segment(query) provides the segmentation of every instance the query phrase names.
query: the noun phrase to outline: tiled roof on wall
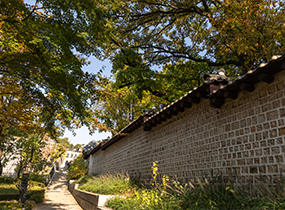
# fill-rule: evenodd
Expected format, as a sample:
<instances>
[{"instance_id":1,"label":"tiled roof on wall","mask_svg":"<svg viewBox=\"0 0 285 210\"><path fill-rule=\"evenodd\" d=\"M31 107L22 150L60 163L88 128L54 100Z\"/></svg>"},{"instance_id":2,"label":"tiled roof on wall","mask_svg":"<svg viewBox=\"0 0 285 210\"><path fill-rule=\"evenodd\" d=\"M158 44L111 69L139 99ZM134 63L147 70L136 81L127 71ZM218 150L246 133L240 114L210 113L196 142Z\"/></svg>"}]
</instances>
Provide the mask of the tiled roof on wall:
<instances>
[{"instance_id":1,"label":"tiled roof on wall","mask_svg":"<svg viewBox=\"0 0 285 210\"><path fill-rule=\"evenodd\" d=\"M101 145L101 144L94 148L90 153L92 154L100 149L104 150L130 133L142 126L144 131L149 131L158 124L160 124L173 116L178 114L178 112L183 112L187 108L191 108L193 103L200 103L201 98L209 99L211 107L220 108L224 103L226 98L236 99L240 91L243 90L252 92L255 88L255 84L261 81L265 82L270 83L274 80L274 74L285 70L285 54L278 56L273 56L270 62L261 65L255 69L248 71L245 75L238 77L235 81L230 81L227 85L223 86L209 94L209 86L212 82L205 79L204 83L190 91L186 94L160 111L156 113L150 117L145 121L143 121L143 116L141 116L123 129L116 135L108 141Z\"/></svg>"}]
</instances>

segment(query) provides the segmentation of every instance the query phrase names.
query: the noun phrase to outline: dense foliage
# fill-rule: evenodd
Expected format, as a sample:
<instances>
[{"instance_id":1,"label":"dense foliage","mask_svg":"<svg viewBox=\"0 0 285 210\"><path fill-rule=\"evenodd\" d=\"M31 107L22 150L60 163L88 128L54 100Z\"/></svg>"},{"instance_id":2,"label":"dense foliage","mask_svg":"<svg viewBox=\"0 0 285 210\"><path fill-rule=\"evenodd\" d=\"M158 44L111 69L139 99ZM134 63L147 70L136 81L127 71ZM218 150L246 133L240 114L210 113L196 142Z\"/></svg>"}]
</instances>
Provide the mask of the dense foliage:
<instances>
[{"instance_id":1,"label":"dense foliage","mask_svg":"<svg viewBox=\"0 0 285 210\"><path fill-rule=\"evenodd\" d=\"M35 5L25 4L20 0L13 0L11 1L1 1L0 6L0 22L1 26L0 47L1 51L0 56L0 69L1 83L4 87L10 81L20 90L21 94L20 96L13 91L5 87L5 91L1 91L1 95L3 106L6 106L6 98L13 96L18 103L29 106L39 112L36 118L32 119L43 123L48 130L54 133L56 129L63 125L70 128L76 124L72 119L78 119L82 124L87 114L88 100L92 86L92 76L84 73L81 68L86 64L84 56L88 56L92 54L97 54L98 50L96 46L97 39L93 38L98 35L97 30L104 25L101 21L106 21L102 16L98 17L98 14L104 15L98 6L95 2L90 0L80 1L75 0L62 2L45 0L41 1L37 1ZM5 116L9 113L1 113L0 117L2 126L8 126L13 122L9 120L10 116ZM21 124L20 115L18 119ZM19 107L17 110L22 111Z\"/></svg>"},{"instance_id":2,"label":"dense foliage","mask_svg":"<svg viewBox=\"0 0 285 210\"><path fill-rule=\"evenodd\" d=\"M91 0L79 1L75 0L67 1L56 1L46 0L36 1L34 6L22 0L0 1L0 111L0 159L3 151L11 148L8 144L3 145L3 136L11 126L27 134L36 133L48 133L52 136L56 136L66 128L71 130L79 127L83 124L87 125L91 123L90 107L94 76L82 71L82 67L87 64L86 56L99 55L98 45L104 41L104 27L106 20L104 13L98 4ZM40 153L37 147L29 150ZM0 160L0 175L3 165ZM97 31L102 31L101 36Z\"/></svg>"},{"instance_id":3,"label":"dense foliage","mask_svg":"<svg viewBox=\"0 0 285 210\"><path fill-rule=\"evenodd\" d=\"M67 179L69 180L74 179L78 179L83 176L87 174L88 172L88 166L84 159L82 154L80 154L77 158L73 160L73 161L68 169Z\"/></svg>"},{"instance_id":4,"label":"dense foliage","mask_svg":"<svg viewBox=\"0 0 285 210\"><path fill-rule=\"evenodd\" d=\"M113 65L112 72L113 78L98 79L96 96L99 98L94 108L95 115L103 122L101 129L111 129L115 134L131 121L143 113L143 109L148 109L154 105L158 108L164 107L203 82L203 74L216 71L221 68L226 69L226 75L232 77L233 79L264 62L268 62L273 55L285 53L285 47L284 37L285 29L284 0L259 0L255 1L249 0L242 1L230 0L217 1L199 0L170 1L166 0L159 1L147 0L124 1L113 0L106 1L103 8L110 13L109 18L112 32L108 38L108 45L103 46L105 56L112 59Z\"/></svg>"},{"instance_id":5,"label":"dense foliage","mask_svg":"<svg viewBox=\"0 0 285 210\"><path fill-rule=\"evenodd\" d=\"M284 1L280 0L259 0L255 1L249 0L242 1L228 0L219 1L199 0L170 1L166 0L158 1L137 0L135 1L113 1L117 4L114 17L115 27L120 33L117 34L116 45L122 49L130 48L142 55L147 64L164 64L169 63L174 64L181 59L190 60L199 63L205 63L213 67L217 66L232 65L236 66L244 73L262 62L268 62L273 54L284 52L284 24L285 20L284 13ZM189 69L190 72L195 69Z\"/></svg>"},{"instance_id":6,"label":"dense foliage","mask_svg":"<svg viewBox=\"0 0 285 210\"><path fill-rule=\"evenodd\" d=\"M14 126L22 130L27 130L42 127L54 135L66 127L70 129L78 128L83 124L88 125L91 130L111 130L114 134L153 105L162 108L203 82L202 75L207 72L214 72L223 67L227 75L234 78L256 67L263 62L268 62L272 55L285 53L284 37L285 29L284 1L278 0L237 1L233 0L212 1L206 0L161 1L147 0L124 1L114 0L85 0L81 1L73 0L65 1L39 0L33 5L25 4L20 0L12 0L0 2L0 23L1 27L0 46L0 108L6 112L0 112L0 135L5 127ZM87 65L86 60L88 56L111 59L113 65L111 78L102 77L99 70L95 76L82 72L82 66Z\"/></svg>"}]
</instances>

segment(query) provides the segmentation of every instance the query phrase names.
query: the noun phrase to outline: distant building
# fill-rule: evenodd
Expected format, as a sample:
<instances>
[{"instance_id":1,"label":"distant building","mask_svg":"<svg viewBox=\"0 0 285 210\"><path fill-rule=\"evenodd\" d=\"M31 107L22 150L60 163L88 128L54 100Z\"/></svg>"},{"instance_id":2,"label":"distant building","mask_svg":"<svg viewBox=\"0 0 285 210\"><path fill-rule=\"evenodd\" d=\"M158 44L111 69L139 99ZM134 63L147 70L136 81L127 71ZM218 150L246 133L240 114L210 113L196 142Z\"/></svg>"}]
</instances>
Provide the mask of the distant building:
<instances>
[{"instance_id":1,"label":"distant building","mask_svg":"<svg viewBox=\"0 0 285 210\"><path fill-rule=\"evenodd\" d=\"M65 160L69 162L71 162L78 157L81 153L80 150L78 153L77 151L72 149L73 150L67 150L67 155Z\"/></svg>"},{"instance_id":2,"label":"distant building","mask_svg":"<svg viewBox=\"0 0 285 210\"><path fill-rule=\"evenodd\" d=\"M16 178L17 174L16 170L15 170L18 163L18 161L20 157L20 155L16 155L12 156L10 160L3 169L2 175L5 176Z\"/></svg>"}]
</instances>

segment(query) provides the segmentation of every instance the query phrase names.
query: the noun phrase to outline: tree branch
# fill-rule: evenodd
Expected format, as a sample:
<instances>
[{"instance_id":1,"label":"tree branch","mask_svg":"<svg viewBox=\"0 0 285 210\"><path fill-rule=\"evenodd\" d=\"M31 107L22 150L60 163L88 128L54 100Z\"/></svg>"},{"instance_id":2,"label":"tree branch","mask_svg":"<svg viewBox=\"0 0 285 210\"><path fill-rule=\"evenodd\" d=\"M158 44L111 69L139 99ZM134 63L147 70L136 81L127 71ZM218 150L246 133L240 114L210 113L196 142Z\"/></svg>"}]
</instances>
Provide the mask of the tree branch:
<instances>
[{"instance_id":1,"label":"tree branch","mask_svg":"<svg viewBox=\"0 0 285 210\"><path fill-rule=\"evenodd\" d=\"M237 61L238 60L230 60L223 62L215 62L208 59L198 58L190 55L186 52L174 51L168 50L161 47L153 46L139 45L141 46L132 46L132 48L150 49L154 49L155 50L151 53L155 53L157 54L162 53L171 54L173 58L174 57L179 58L183 58L198 62L204 62L208 64L210 66L220 66L232 64L239 66L243 65L242 64L241 60ZM163 58L160 58L160 60L163 60ZM153 61L155 61L154 59Z\"/></svg>"}]
</instances>

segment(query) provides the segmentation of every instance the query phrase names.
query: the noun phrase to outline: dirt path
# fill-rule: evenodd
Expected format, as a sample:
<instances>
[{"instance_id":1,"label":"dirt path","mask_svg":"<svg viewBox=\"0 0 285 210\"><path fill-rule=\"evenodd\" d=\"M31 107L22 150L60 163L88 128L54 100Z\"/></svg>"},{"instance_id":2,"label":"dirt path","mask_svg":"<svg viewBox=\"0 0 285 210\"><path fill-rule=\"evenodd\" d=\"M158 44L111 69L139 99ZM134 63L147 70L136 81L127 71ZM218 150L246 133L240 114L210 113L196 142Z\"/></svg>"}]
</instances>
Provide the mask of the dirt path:
<instances>
[{"instance_id":1,"label":"dirt path","mask_svg":"<svg viewBox=\"0 0 285 210\"><path fill-rule=\"evenodd\" d=\"M56 173L50 185L49 185L45 195L45 203L39 206L36 206L35 210L51 210L56 209L65 210L82 210L82 209L78 204L67 188L67 182L68 184L66 177L67 171L64 166L64 163Z\"/></svg>"}]
</instances>

